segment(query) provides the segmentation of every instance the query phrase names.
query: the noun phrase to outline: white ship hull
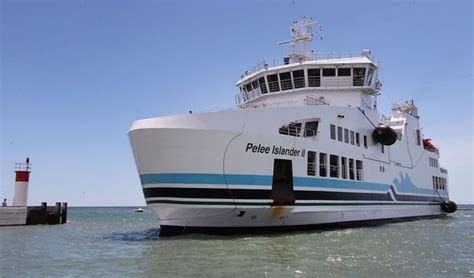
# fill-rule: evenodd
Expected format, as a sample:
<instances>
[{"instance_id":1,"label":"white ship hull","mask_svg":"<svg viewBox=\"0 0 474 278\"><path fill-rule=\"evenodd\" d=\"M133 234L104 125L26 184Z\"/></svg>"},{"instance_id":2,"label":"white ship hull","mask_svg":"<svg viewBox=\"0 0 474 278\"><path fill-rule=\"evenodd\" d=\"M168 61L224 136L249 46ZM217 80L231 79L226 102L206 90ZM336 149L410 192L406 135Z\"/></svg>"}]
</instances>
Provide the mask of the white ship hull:
<instances>
[{"instance_id":1,"label":"white ship hull","mask_svg":"<svg viewBox=\"0 0 474 278\"><path fill-rule=\"evenodd\" d=\"M156 215L162 227L187 228L287 227L373 220L384 220L441 215L440 204L446 196L446 192L434 192L431 179L434 170L427 167L428 156L422 147L408 147L411 156L423 162L415 164L401 154L406 153L407 143L402 140L381 153L379 144L370 141L368 148L333 141L328 137L330 120L340 113L345 115L342 125L355 129L358 133L370 135L373 128L362 113L355 108L322 106L317 107L298 107L251 109L158 118L136 121L130 131L129 136L147 204ZM341 169L337 177L308 176L308 151L322 152L363 161L364 169L357 178L347 176L349 169ZM274 132L283 124L294 118L320 118L320 135L310 138L279 135ZM291 168L291 179L282 182L287 185L279 185L276 162L282 162ZM342 171L347 171L343 179Z\"/></svg>"}]
</instances>

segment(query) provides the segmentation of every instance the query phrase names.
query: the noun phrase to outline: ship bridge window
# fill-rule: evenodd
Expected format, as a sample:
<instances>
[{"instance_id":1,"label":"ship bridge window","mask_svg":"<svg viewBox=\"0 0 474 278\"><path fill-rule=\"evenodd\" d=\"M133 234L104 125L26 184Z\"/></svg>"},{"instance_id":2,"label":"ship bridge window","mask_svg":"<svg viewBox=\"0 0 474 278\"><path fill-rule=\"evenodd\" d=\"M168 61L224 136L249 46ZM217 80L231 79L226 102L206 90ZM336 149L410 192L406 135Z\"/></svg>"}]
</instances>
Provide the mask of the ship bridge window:
<instances>
[{"instance_id":1,"label":"ship bridge window","mask_svg":"<svg viewBox=\"0 0 474 278\"><path fill-rule=\"evenodd\" d=\"M305 123L305 131L304 136L307 137L313 137L317 135L318 128L319 122L320 121L310 121Z\"/></svg>"},{"instance_id":2,"label":"ship bridge window","mask_svg":"<svg viewBox=\"0 0 474 278\"><path fill-rule=\"evenodd\" d=\"M320 74L320 69L308 69L308 86L311 87L320 87L320 83L321 79Z\"/></svg>"},{"instance_id":3,"label":"ship bridge window","mask_svg":"<svg viewBox=\"0 0 474 278\"><path fill-rule=\"evenodd\" d=\"M287 125L285 125L279 128L279 134L287 135L292 136L299 136L301 128L301 123L291 123Z\"/></svg>"},{"instance_id":4,"label":"ship bridge window","mask_svg":"<svg viewBox=\"0 0 474 278\"><path fill-rule=\"evenodd\" d=\"M374 70L373 68L369 68L367 76L367 86L371 86L372 81L373 77Z\"/></svg>"},{"instance_id":5,"label":"ship bridge window","mask_svg":"<svg viewBox=\"0 0 474 278\"><path fill-rule=\"evenodd\" d=\"M252 82L252 86L254 90L258 89L259 87L258 80L256 80Z\"/></svg>"},{"instance_id":6,"label":"ship bridge window","mask_svg":"<svg viewBox=\"0 0 474 278\"><path fill-rule=\"evenodd\" d=\"M262 94L266 94L267 92L266 82L265 81L265 77L260 77L258 81L259 81L260 91L261 89Z\"/></svg>"},{"instance_id":7,"label":"ship bridge window","mask_svg":"<svg viewBox=\"0 0 474 278\"><path fill-rule=\"evenodd\" d=\"M323 71L323 77L337 76L336 75L336 69L334 68L324 68Z\"/></svg>"},{"instance_id":8,"label":"ship bridge window","mask_svg":"<svg viewBox=\"0 0 474 278\"><path fill-rule=\"evenodd\" d=\"M298 70L292 72L293 77L294 87L296 89L305 87L305 83L304 70Z\"/></svg>"},{"instance_id":9,"label":"ship bridge window","mask_svg":"<svg viewBox=\"0 0 474 278\"><path fill-rule=\"evenodd\" d=\"M272 74L274 75L269 75L267 76L268 84L270 92L275 92L280 91L280 87L278 82L278 78L277 74Z\"/></svg>"},{"instance_id":10,"label":"ship bridge window","mask_svg":"<svg viewBox=\"0 0 474 278\"><path fill-rule=\"evenodd\" d=\"M362 86L364 85L365 73L366 69L364 68L354 68L353 71L353 86Z\"/></svg>"},{"instance_id":11,"label":"ship bridge window","mask_svg":"<svg viewBox=\"0 0 474 278\"><path fill-rule=\"evenodd\" d=\"M247 92L248 92L252 91L252 87L250 83L249 83L245 85L245 88Z\"/></svg>"},{"instance_id":12,"label":"ship bridge window","mask_svg":"<svg viewBox=\"0 0 474 278\"><path fill-rule=\"evenodd\" d=\"M291 76L290 72L285 72L279 74L281 86L281 90L289 90L293 89L292 80L291 81Z\"/></svg>"},{"instance_id":13,"label":"ship bridge window","mask_svg":"<svg viewBox=\"0 0 474 278\"><path fill-rule=\"evenodd\" d=\"M338 76L351 76L351 68L338 68Z\"/></svg>"}]
</instances>

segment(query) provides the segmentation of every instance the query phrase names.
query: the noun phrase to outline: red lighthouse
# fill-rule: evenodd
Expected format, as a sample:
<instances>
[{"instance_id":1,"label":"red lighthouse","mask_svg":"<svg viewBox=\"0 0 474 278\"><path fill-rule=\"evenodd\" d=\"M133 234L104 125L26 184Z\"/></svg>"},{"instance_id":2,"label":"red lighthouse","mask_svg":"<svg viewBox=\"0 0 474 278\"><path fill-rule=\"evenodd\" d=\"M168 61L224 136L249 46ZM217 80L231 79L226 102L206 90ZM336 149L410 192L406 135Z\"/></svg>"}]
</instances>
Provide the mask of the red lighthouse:
<instances>
[{"instance_id":1,"label":"red lighthouse","mask_svg":"<svg viewBox=\"0 0 474 278\"><path fill-rule=\"evenodd\" d=\"M15 182L15 188L13 202L13 206L27 206L28 188L29 177L31 170L31 165L28 157L25 163L15 163L15 171L16 175Z\"/></svg>"}]
</instances>

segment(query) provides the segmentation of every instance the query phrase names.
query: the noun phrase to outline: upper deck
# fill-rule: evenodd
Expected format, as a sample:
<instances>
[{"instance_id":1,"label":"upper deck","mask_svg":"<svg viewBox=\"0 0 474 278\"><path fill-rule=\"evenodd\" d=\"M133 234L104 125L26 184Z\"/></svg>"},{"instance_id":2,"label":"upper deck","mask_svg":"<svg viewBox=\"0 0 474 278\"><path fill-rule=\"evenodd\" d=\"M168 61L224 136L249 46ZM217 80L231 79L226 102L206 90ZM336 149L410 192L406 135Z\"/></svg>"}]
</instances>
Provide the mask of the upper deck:
<instances>
[{"instance_id":1,"label":"upper deck","mask_svg":"<svg viewBox=\"0 0 474 278\"><path fill-rule=\"evenodd\" d=\"M363 50L361 55L339 54L305 53L305 43L313 40L313 35L311 26L314 22L310 19L304 18L300 21L294 22L291 30L293 38L280 44L290 43L290 52L287 57L281 59L282 63L278 64L274 62L270 65L264 61L251 69L246 71L236 83L240 91L235 97L236 105L241 108L250 107L261 107L287 101L297 101L308 97L313 98L323 99L331 104L363 106L365 104L370 107L374 107L375 102L372 98L377 95L381 87L378 77L378 65L371 56L370 50ZM300 44L300 53L296 51L296 44Z\"/></svg>"},{"instance_id":2,"label":"upper deck","mask_svg":"<svg viewBox=\"0 0 474 278\"><path fill-rule=\"evenodd\" d=\"M236 105L240 107L244 107L249 104L253 104L265 97L287 94L286 96L290 98L294 97L298 92L315 93L322 97L329 90L358 90L370 95L376 95L380 89L380 82L378 81L377 72L378 66L369 56L370 51L364 51L362 55L358 56L348 55L344 57L331 58L331 54L321 55L317 55L312 59L294 63L290 63L269 67L268 64L262 64L250 71L246 71L240 80L237 81L236 86L239 87L240 92L236 97Z\"/></svg>"}]
</instances>

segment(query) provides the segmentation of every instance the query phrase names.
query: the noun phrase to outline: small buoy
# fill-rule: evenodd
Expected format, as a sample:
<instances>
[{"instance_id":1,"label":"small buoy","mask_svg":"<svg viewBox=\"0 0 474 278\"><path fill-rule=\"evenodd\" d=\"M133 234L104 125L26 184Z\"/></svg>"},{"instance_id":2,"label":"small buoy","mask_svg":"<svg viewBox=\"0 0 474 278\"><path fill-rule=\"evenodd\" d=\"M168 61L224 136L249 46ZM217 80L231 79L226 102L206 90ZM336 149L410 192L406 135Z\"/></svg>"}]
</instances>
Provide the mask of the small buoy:
<instances>
[{"instance_id":1,"label":"small buoy","mask_svg":"<svg viewBox=\"0 0 474 278\"><path fill-rule=\"evenodd\" d=\"M455 202L451 201L446 201L448 202L443 202L441 205L441 210L444 212L448 213L452 213L456 211L457 209L457 204Z\"/></svg>"}]
</instances>

